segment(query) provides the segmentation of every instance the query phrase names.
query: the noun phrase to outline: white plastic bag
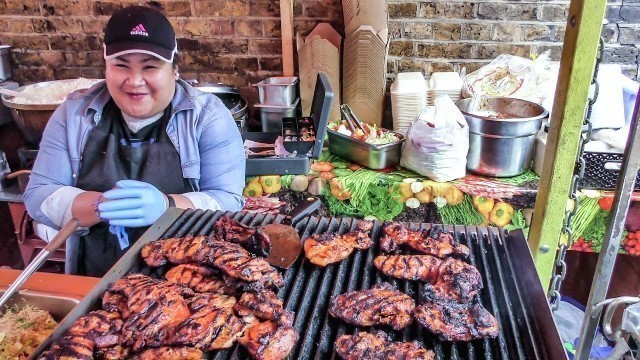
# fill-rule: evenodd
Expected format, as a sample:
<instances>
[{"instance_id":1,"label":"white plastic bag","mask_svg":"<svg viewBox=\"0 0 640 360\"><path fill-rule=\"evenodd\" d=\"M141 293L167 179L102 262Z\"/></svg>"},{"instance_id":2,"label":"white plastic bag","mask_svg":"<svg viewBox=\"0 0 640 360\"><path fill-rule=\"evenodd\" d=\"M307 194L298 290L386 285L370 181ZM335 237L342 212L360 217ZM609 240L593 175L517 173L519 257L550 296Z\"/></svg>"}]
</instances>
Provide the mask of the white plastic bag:
<instances>
[{"instance_id":1,"label":"white plastic bag","mask_svg":"<svg viewBox=\"0 0 640 360\"><path fill-rule=\"evenodd\" d=\"M469 145L469 130L464 116L448 96L443 96L436 99L435 106L429 106L424 109L408 130L406 140L403 146L401 161L401 166L405 167L438 182L444 182L464 177L466 173L466 162Z\"/></svg>"}]
</instances>

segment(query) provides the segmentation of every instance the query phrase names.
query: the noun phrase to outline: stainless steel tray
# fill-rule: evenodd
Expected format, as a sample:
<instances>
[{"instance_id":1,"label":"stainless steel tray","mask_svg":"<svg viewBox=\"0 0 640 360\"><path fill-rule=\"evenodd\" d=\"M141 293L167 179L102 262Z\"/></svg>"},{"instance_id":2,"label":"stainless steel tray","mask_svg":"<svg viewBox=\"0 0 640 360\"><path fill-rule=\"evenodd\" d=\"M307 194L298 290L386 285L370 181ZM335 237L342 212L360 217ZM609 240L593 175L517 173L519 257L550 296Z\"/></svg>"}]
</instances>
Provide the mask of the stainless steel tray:
<instances>
[{"instance_id":1,"label":"stainless steel tray","mask_svg":"<svg viewBox=\"0 0 640 360\"><path fill-rule=\"evenodd\" d=\"M404 136L396 132L390 131L400 138L400 140L392 143L379 145L369 144L352 138L343 134L328 129L329 152L374 170L387 168L393 166L398 165L400 161L402 144L405 140Z\"/></svg>"},{"instance_id":2,"label":"stainless steel tray","mask_svg":"<svg viewBox=\"0 0 640 360\"><path fill-rule=\"evenodd\" d=\"M28 290L24 290L13 295L7 304L9 308L15 307L19 309L28 304L49 312L56 321L60 322L82 299L81 297L70 295L47 292ZM3 287L0 291L0 296L7 289ZM0 314L4 313L4 309L0 309Z\"/></svg>"}]
</instances>

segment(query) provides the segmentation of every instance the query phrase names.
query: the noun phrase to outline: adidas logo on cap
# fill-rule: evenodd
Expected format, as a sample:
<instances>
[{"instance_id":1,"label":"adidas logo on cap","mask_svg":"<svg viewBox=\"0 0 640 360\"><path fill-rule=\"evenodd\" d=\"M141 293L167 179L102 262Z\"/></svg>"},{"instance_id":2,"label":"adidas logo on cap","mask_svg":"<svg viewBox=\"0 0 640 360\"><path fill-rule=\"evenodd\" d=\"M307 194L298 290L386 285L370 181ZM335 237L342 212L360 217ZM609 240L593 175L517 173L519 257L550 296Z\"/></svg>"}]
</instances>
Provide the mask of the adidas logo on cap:
<instances>
[{"instance_id":1,"label":"adidas logo on cap","mask_svg":"<svg viewBox=\"0 0 640 360\"><path fill-rule=\"evenodd\" d=\"M142 24L139 24L133 28L130 33L132 35L136 35L147 36L148 38L149 34L148 33Z\"/></svg>"}]
</instances>

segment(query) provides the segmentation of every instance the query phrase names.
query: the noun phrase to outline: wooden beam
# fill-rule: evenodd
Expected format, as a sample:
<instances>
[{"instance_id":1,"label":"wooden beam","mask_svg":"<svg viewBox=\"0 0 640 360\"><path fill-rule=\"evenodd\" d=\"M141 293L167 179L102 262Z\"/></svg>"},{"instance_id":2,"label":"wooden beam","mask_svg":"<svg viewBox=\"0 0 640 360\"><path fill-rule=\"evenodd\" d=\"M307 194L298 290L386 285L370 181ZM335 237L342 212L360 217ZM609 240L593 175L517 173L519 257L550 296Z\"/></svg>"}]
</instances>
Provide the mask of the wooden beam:
<instances>
[{"instance_id":1,"label":"wooden beam","mask_svg":"<svg viewBox=\"0 0 640 360\"><path fill-rule=\"evenodd\" d=\"M280 0L281 31L282 45L283 69L283 76L289 77L294 76L294 54L293 39L294 41L293 33L294 29L293 14L293 0Z\"/></svg>"},{"instance_id":2,"label":"wooden beam","mask_svg":"<svg viewBox=\"0 0 640 360\"><path fill-rule=\"evenodd\" d=\"M554 263L564 221L566 208L578 150L580 136L588 98L590 83L592 78L605 8L606 0L572 0L570 5L557 85L543 165L529 238L529 245L543 287L548 289L555 267Z\"/></svg>"}]
</instances>

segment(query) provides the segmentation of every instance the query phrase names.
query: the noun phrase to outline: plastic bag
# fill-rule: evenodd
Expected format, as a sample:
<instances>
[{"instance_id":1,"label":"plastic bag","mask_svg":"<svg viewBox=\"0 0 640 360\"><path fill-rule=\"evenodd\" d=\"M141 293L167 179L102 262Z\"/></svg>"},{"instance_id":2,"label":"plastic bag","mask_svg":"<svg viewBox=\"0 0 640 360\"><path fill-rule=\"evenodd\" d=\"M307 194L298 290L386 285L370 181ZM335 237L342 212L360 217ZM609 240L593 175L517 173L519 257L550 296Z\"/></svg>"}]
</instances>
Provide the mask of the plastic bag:
<instances>
[{"instance_id":1,"label":"plastic bag","mask_svg":"<svg viewBox=\"0 0 640 360\"><path fill-rule=\"evenodd\" d=\"M554 96L548 92L551 85L555 84L556 79L551 71L550 52L548 49L534 60L506 54L499 55L492 62L469 74L464 77L463 94L464 98L475 97L508 97L517 98L541 104L547 96Z\"/></svg>"},{"instance_id":2,"label":"plastic bag","mask_svg":"<svg viewBox=\"0 0 640 360\"><path fill-rule=\"evenodd\" d=\"M454 180L466 176L466 161L469 145L469 130L464 116L448 96L442 96L436 99L435 106L429 106L424 109L408 130L406 140L403 146L401 161L400 165L439 182Z\"/></svg>"}]
</instances>

